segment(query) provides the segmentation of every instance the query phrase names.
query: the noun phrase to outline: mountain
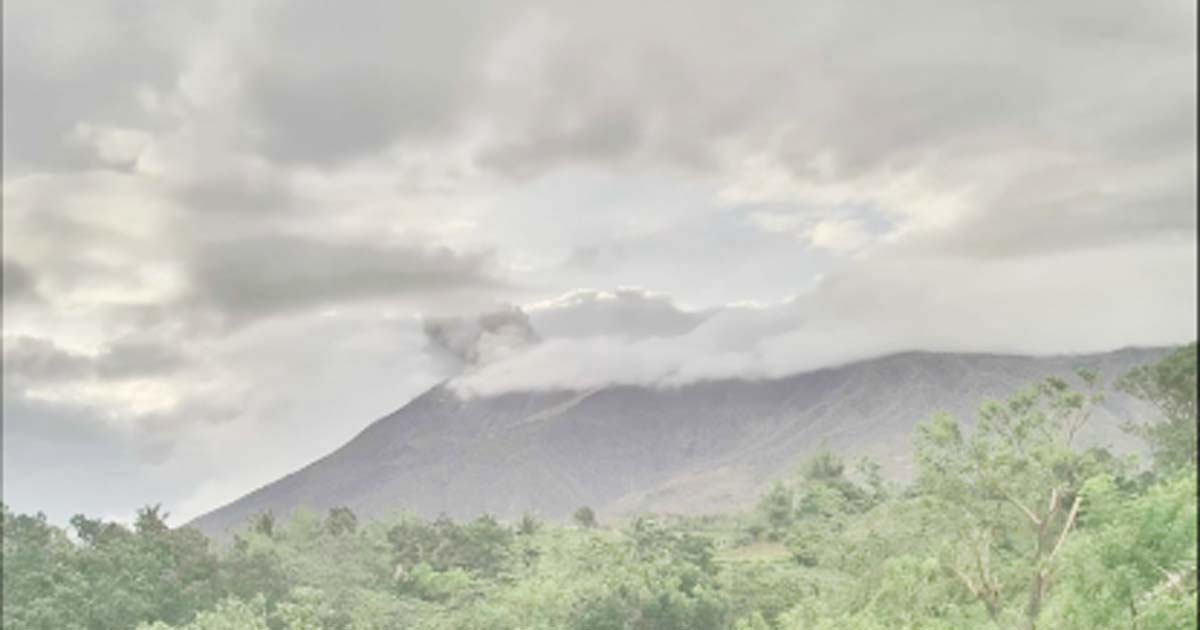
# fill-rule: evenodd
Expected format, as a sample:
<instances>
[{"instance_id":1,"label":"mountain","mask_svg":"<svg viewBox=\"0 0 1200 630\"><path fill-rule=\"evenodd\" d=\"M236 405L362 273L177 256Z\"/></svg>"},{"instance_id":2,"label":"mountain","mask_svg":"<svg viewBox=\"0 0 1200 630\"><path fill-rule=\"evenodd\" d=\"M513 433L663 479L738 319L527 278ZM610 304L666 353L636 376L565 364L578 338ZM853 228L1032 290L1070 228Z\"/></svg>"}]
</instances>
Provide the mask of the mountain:
<instances>
[{"instance_id":1,"label":"mountain","mask_svg":"<svg viewBox=\"0 0 1200 630\"><path fill-rule=\"evenodd\" d=\"M634 386L613 386L585 391L522 392L464 399L444 385L432 389L370 426L332 454L193 521L193 525L210 534L226 533L265 509L281 516L301 507L322 511L344 504L362 517L402 511L429 517L471 518L485 512L511 519L527 511L548 518L560 518L587 504L604 517L648 511L682 513L717 512L746 507L772 479L792 473L805 456L824 446L852 459L866 454L878 460L889 477L902 480L913 475L911 437L915 424L942 410L970 423L979 404L987 398L1001 398L1048 375L1071 375L1076 367L1096 368L1110 381L1131 368L1164 357L1169 349L1127 349L1104 354L1048 357L911 352L769 380L719 380L665 389ZM1121 419L1149 413L1140 402L1112 391L1092 419L1084 439L1127 451L1136 447L1118 428Z\"/></svg>"}]
</instances>

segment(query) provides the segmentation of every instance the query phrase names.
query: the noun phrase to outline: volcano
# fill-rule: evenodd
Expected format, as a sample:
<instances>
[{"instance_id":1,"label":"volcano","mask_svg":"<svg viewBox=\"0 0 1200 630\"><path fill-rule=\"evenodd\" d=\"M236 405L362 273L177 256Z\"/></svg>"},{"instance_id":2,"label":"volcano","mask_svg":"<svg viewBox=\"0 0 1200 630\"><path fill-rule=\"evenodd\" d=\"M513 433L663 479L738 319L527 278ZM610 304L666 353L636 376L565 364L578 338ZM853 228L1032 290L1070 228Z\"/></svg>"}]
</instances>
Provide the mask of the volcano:
<instances>
[{"instance_id":1,"label":"volcano","mask_svg":"<svg viewBox=\"0 0 1200 630\"><path fill-rule=\"evenodd\" d=\"M621 385L578 391L531 391L465 398L446 383L432 388L317 461L191 522L210 535L231 532L257 513L269 510L279 517L301 508L320 511L343 505L366 517L402 512L428 517L472 518L483 513L511 519L526 513L557 520L586 505L605 517L647 512L689 514L722 512L745 508L774 480L793 474L806 457L820 449L830 449L850 461L865 456L876 460L887 478L904 481L914 475L912 436L916 424L943 410L970 424L981 401L1000 399L1051 374L1068 377L1079 367L1094 368L1109 382L1135 366L1161 359L1170 349L1126 349L1104 354L1047 357L910 352L768 380L718 380L666 388ZM1122 421L1152 413L1143 404L1122 394L1110 391L1091 419L1082 439L1126 453L1138 448L1119 428Z\"/></svg>"}]
</instances>

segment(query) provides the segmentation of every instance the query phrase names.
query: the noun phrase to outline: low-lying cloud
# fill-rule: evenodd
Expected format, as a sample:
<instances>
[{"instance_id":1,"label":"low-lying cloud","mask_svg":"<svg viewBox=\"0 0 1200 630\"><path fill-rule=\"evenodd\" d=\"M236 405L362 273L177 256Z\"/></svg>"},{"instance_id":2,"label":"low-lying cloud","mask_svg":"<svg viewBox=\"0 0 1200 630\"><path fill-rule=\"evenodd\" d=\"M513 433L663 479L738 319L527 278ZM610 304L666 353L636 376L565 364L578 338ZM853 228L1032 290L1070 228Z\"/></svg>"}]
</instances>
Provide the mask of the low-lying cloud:
<instances>
[{"instance_id":1,"label":"low-lying cloud","mask_svg":"<svg viewBox=\"0 0 1200 630\"><path fill-rule=\"evenodd\" d=\"M467 395L488 395L517 390L584 389L618 384L669 387L705 380L773 378L903 351L985 352L1041 355L1108 351L1128 346L1161 346L1194 339L1196 271L1181 264L1196 255L1194 243L1167 242L1145 247L1127 247L964 266L961 259L900 257L859 262L823 280L815 290L774 305L733 305L701 313L675 309L678 316L696 322L690 329L660 329L658 334L627 335L598 324L587 335L568 327L538 329L544 340L523 351L470 368L452 382L457 391ZM657 322L671 302L627 289L603 300L580 299L577 293L549 303L560 312L545 321L605 322L605 314L620 310L630 321ZM531 307L535 324L545 303Z\"/></svg>"}]
</instances>

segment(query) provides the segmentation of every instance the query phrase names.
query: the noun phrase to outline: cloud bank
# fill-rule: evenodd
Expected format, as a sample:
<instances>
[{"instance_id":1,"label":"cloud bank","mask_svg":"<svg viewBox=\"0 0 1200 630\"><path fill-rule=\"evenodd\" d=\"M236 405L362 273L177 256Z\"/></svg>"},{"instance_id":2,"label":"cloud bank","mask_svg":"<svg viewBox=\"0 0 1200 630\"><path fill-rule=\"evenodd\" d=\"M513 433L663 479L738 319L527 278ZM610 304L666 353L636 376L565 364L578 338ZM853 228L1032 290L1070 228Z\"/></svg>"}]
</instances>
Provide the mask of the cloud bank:
<instances>
[{"instance_id":1,"label":"cloud bank","mask_svg":"<svg viewBox=\"0 0 1200 630\"><path fill-rule=\"evenodd\" d=\"M1194 340L1196 271L1183 268L1180 263L1196 255L1196 243L1161 243L1150 252L1136 248L1058 255L1044 259L994 262L985 267L960 265L955 259L894 258L889 265L866 260L824 280L815 290L775 305L725 306L700 313L676 309L666 298L629 290L606 294L604 299L579 299L595 292L574 293L530 308L534 321L547 320L541 343L473 367L451 381L461 395L492 395L506 392L554 389L580 390L611 385L670 387L706 380L772 378L910 350L1048 355L1100 352L1131 346L1163 346ZM637 335L624 334L606 326L613 311L650 326L668 313L691 324L683 329L663 328ZM563 327L563 321L578 322L577 327ZM1095 282L1095 274L1102 273L1106 282Z\"/></svg>"},{"instance_id":2,"label":"cloud bank","mask_svg":"<svg viewBox=\"0 0 1200 630\"><path fill-rule=\"evenodd\" d=\"M19 510L45 509L60 521L81 509L114 513L159 500L184 517L296 469L451 373L475 393L621 382L662 386L705 378L763 377L907 349L1051 353L1189 341L1196 314L1196 3L1191 1L1059 0L1037 3L824 0L731 5L713 0L435 2L400 1L230 0L190 3L108 0L71 4L10 0L4 5L4 201L5 498ZM492 318L497 303L524 305Z\"/></svg>"}]
</instances>

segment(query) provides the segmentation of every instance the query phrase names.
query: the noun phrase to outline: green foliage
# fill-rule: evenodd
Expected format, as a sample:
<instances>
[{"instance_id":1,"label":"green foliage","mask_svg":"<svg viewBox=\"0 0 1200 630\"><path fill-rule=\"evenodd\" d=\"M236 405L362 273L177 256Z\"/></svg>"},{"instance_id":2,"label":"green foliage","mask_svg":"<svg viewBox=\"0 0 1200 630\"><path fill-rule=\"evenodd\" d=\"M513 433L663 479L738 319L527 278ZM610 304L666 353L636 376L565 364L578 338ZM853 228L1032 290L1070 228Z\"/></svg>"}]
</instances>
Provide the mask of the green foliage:
<instances>
[{"instance_id":1,"label":"green foliage","mask_svg":"<svg viewBox=\"0 0 1200 630\"><path fill-rule=\"evenodd\" d=\"M220 601L210 610L201 611L192 622L182 626L178 626L178 630L270 630L263 600L259 597L249 602L231 598ZM173 630L173 626L160 622L139 625L136 630ZM287 628L287 630L301 630L299 629Z\"/></svg>"},{"instance_id":2,"label":"green foliage","mask_svg":"<svg viewBox=\"0 0 1200 630\"><path fill-rule=\"evenodd\" d=\"M982 405L974 432L967 437L956 421L943 414L918 427L916 442L920 490L936 501L950 536L940 553L946 569L958 578L964 589L984 605L993 620L1000 621L1023 601L1025 625L1031 627L1039 615L1052 580L1057 553L1075 525L1081 503L1080 486L1089 476L1102 472L1101 462L1089 451L1081 452L1073 448L1073 439L1090 416L1091 406L1101 399L1098 391L1078 392L1062 379L1050 378L1035 386L1022 391L1003 403L991 401ZM1095 385L1095 374L1080 373L1083 382Z\"/></svg>"},{"instance_id":3,"label":"green foliage","mask_svg":"<svg viewBox=\"0 0 1200 630\"><path fill-rule=\"evenodd\" d=\"M76 515L67 530L48 523L43 515L20 515L3 508L3 630L610 630L739 630L1035 628L1136 628L1143 630L1191 627L1197 612L1196 459L1182 456L1181 433L1162 424L1141 425L1157 456L1155 473L1131 478L1127 466L1102 450L1076 448L1072 441L1100 396L1096 374L1081 373L1081 392L1062 379L1050 379L1001 402L984 404L973 426L940 415L919 426L916 436L918 480L900 491L884 483L877 464L864 459L852 471L837 455L823 450L802 464L798 477L774 484L746 515L685 518L639 517L624 526L597 527L594 511L582 507L574 516L575 528L525 516L512 526L486 515L467 522L408 518L361 521L345 506L322 515L301 511L278 521L269 511L254 518L245 529L215 547L198 531L168 526L169 515L156 505L138 510L131 527ZM1156 404L1168 420L1189 410L1182 365L1195 365L1195 347L1128 376L1122 385Z\"/></svg>"},{"instance_id":4,"label":"green foliage","mask_svg":"<svg viewBox=\"0 0 1200 630\"><path fill-rule=\"evenodd\" d=\"M743 620L743 625L758 623L747 619L757 617L771 625L784 613L809 597L813 597L821 590L820 577L789 562L774 562L752 561L731 563L723 568L719 576L720 588L730 602L732 616Z\"/></svg>"},{"instance_id":5,"label":"green foliage","mask_svg":"<svg viewBox=\"0 0 1200 630\"><path fill-rule=\"evenodd\" d=\"M217 581L218 561L205 537L190 528L171 530L164 525L165 515L155 506L138 511L135 532L114 523L103 523L80 516L71 519L78 543L71 542L65 531L47 525L43 516L29 517L4 513L4 628L130 628L145 620L183 621L216 602L220 591Z\"/></svg>"},{"instance_id":6,"label":"green foliage","mask_svg":"<svg viewBox=\"0 0 1200 630\"><path fill-rule=\"evenodd\" d=\"M541 524L533 515L526 513L522 515L517 527L517 533L524 536L530 536L536 533L541 528Z\"/></svg>"},{"instance_id":7,"label":"green foliage","mask_svg":"<svg viewBox=\"0 0 1200 630\"><path fill-rule=\"evenodd\" d=\"M781 482L776 482L760 501L758 508L765 522L768 539L778 540L783 532L792 524L795 510L793 491Z\"/></svg>"},{"instance_id":8,"label":"green foliage","mask_svg":"<svg viewBox=\"0 0 1200 630\"><path fill-rule=\"evenodd\" d=\"M579 508L573 515L574 522L579 526L585 528L595 528L598 524L595 513L590 507L585 506Z\"/></svg>"},{"instance_id":9,"label":"green foliage","mask_svg":"<svg viewBox=\"0 0 1200 630\"><path fill-rule=\"evenodd\" d=\"M161 504L157 504L153 506L146 506L138 510L136 514L134 529L139 535L147 536L154 535L160 535L166 533L169 529L166 523L169 514L161 511Z\"/></svg>"},{"instance_id":10,"label":"green foliage","mask_svg":"<svg viewBox=\"0 0 1200 630\"><path fill-rule=\"evenodd\" d=\"M4 560L3 583L3 630L73 630L87 628L76 611L84 604L86 584L75 563L77 550L63 531L48 524L45 515L14 515L5 507L3 511L3 548Z\"/></svg>"},{"instance_id":11,"label":"green foliage","mask_svg":"<svg viewBox=\"0 0 1200 630\"><path fill-rule=\"evenodd\" d=\"M755 612L746 617L740 619L733 625L733 630L772 630L772 626L768 623L761 613Z\"/></svg>"},{"instance_id":12,"label":"green foliage","mask_svg":"<svg viewBox=\"0 0 1200 630\"><path fill-rule=\"evenodd\" d=\"M1160 482L1139 496L1122 490L1111 476L1091 478L1082 492L1089 506L1087 526L1064 548L1060 588L1045 616L1049 626L1057 628L1125 628L1161 629L1189 627L1196 619L1197 533L1196 476L1193 472Z\"/></svg>"},{"instance_id":13,"label":"green foliage","mask_svg":"<svg viewBox=\"0 0 1200 630\"><path fill-rule=\"evenodd\" d=\"M276 520L272 511L268 510L255 516L251 521L250 529L255 532L264 536L269 537L274 535Z\"/></svg>"},{"instance_id":14,"label":"green foliage","mask_svg":"<svg viewBox=\"0 0 1200 630\"><path fill-rule=\"evenodd\" d=\"M1155 456L1156 464L1164 470L1197 465L1197 344L1193 343L1176 351L1159 363L1135 368L1118 380L1117 387L1153 405L1162 415L1162 419L1154 422L1129 423L1126 429L1146 440Z\"/></svg>"},{"instance_id":15,"label":"green foliage","mask_svg":"<svg viewBox=\"0 0 1200 630\"><path fill-rule=\"evenodd\" d=\"M425 564L437 571L456 569L475 572L490 577L498 576L512 561L514 549L514 532L490 516L484 515L467 524L459 525L448 519L442 518L430 523L414 519L407 519L389 529L387 536L398 573L420 564Z\"/></svg>"},{"instance_id":16,"label":"green foliage","mask_svg":"<svg viewBox=\"0 0 1200 630\"><path fill-rule=\"evenodd\" d=\"M335 507L330 510L326 522L326 526L330 534L336 536L355 533L358 526L358 520L354 513L347 507Z\"/></svg>"}]
</instances>

